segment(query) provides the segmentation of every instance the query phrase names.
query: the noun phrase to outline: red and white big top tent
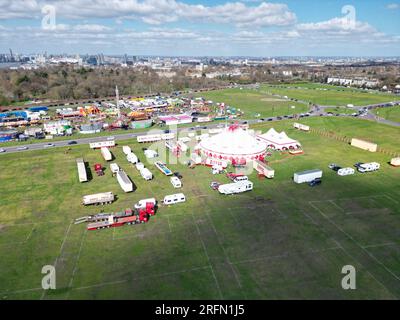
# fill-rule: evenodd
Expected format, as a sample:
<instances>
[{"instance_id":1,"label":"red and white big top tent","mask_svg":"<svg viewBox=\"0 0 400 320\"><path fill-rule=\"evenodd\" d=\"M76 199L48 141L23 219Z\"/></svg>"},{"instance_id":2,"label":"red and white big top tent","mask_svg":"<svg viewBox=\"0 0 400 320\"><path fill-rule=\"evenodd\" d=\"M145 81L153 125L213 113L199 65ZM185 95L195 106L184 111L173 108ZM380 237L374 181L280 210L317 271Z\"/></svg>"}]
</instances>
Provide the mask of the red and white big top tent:
<instances>
[{"instance_id":1,"label":"red and white big top tent","mask_svg":"<svg viewBox=\"0 0 400 320\"><path fill-rule=\"evenodd\" d=\"M278 133L275 129L271 128L265 133L261 135L257 135L257 139L258 141L266 143L267 146L276 150L292 150L301 148L301 145L299 141L289 138L284 131Z\"/></svg>"},{"instance_id":2,"label":"red and white big top tent","mask_svg":"<svg viewBox=\"0 0 400 320\"><path fill-rule=\"evenodd\" d=\"M238 126L239 125L231 125L230 127L226 128L220 133L202 140L197 146L196 149L206 157L216 159L228 161L234 163L245 163L248 161L263 158L267 148L267 144L261 141L259 141L252 135Z\"/></svg>"}]
</instances>

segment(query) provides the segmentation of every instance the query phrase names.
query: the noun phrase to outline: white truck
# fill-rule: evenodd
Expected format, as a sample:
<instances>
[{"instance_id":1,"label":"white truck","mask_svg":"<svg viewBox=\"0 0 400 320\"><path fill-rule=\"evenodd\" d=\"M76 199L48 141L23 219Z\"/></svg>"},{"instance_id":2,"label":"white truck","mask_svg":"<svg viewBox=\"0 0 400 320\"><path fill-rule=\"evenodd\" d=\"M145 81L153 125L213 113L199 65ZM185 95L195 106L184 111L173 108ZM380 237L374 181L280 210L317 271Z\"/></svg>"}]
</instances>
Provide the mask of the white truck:
<instances>
[{"instance_id":1,"label":"white truck","mask_svg":"<svg viewBox=\"0 0 400 320\"><path fill-rule=\"evenodd\" d=\"M225 194L227 195L245 192L247 191L251 191L253 188L253 184L251 181L245 180L246 181L242 181L234 183L219 185L218 190L221 194Z\"/></svg>"},{"instance_id":2,"label":"white truck","mask_svg":"<svg viewBox=\"0 0 400 320\"><path fill-rule=\"evenodd\" d=\"M128 146L123 146L122 149L124 154L127 155L131 153L132 151L130 147Z\"/></svg>"},{"instance_id":3,"label":"white truck","mask_svg":"<svg viewBox=\"0 0 400 320\"><path fill-rule=\"evenodd\" d=\"M131 154L130 152L127 156L127 161L133 164L136 164L138 161L139 163L138 158L135 154L131 152Z\"/></svg>"},{"instance_id":4,"label":"white truck","mask_svg":"<svg viewBox=\"0 0 400 320\"><path fill-rule=\"evenodd\" d=\"M155 207L157 203L155 198L150 198L146 199L143 199L137 202L134 206L136 209L141 209L146 208L146 203L153 203Z\"/></svg>"},{"instance_id":5,"label":"white truck","mask_svg":"<svg viewBox=\"0 0 400 320\"><path fill-rule=\"evenodd\" d=\"M110 164L110 169L113 175L114 174L115 174L120 171L120 167L117 165L119 164L113 163Z\"/></svg>"},{"instance_id":6,"label":"white truck","mask_svg":"<svg viewBox=\"0 0 400 320\"><path fill-rule=\"evenodd\" d=\"M318 169L313 169L315 170L309 170L301 172L295 173L293 179L295 183L301 183L310 182L317 178L322 178L322 170Z\"/></svg>"},{"instance_id":7,"label":"white truck","mask_svg":"<svg viewBox=\"0 0 400 320\"><path fill-rule=\"evenodd\" d=\"M337 171L337 174L341 176L353 175L355 172L355 170L354 169L350 167L345 167L347 168L342 168Z\"/></svg>"},{"instance_id":8,"label":"white truck","mask_svg":"<svg viewBox=\"0 0 400 320\"><path fill-rule=\"evenodd\" d=\"M148 149L147 148L144 152L145 157L148 159L154 158L158 157L158 153L154 150Z\"/></svg>"},{"instance_id":9,"label":"white truck","mask_svg":"<svg viewBox=\"0 0 400 320\"><path fill-rule=\"evenodd\" d=\"M372 162L370 163L364 163L359 165L357 169L358 169L358 171L362 173L376 171L380 169L380 164L376 162Z\"/></svg>"},{"instance_id":10,"label":"white truck","mask_svg":"<svg viewBox=\"0 0 400 320\"><path fill-rule=\"evenodd\" d=\"M103 157L106 161L111 161L112 159L112 155L110 151L107 147L101 147L101 153Z\"/></svg>"},{"instance_id":11,"label":"white truck","mask_svg":"<svg viewBox=\"0 0 400 320\"><path fill-rule=\"evenodd\" d=\"M111 192L103 192L105 193L100 193L96 194L88 195L83 196L82 204L85 205L90 205L97 204L95 205L102 204L100 205L108 204L113 202L115 198L113 193Z\"/></svg>"},{"instance_id":12,"label":"white truck","mask_svg":"<svg viewBox=\"0 0 400 320\"><path fill-rule=\"evenodd\" d=\"M153 177L152 173L149 171L150 170L144 167L140 171L141 176L146 180L150 180L154 178Z\"/></svg>"},{"instance_id":13,"label":"white truck","mask_svg":"<svg viewBox=\"0 0 400 320\"><path fill-rule=\"evenodd\" d=\"M124 171L121 170L117 172L117 180L119 183L121 187L124 192L132 192L133 190L133 184L131 180L130 180L128 176Z\"/></svg>"}]
</instances>

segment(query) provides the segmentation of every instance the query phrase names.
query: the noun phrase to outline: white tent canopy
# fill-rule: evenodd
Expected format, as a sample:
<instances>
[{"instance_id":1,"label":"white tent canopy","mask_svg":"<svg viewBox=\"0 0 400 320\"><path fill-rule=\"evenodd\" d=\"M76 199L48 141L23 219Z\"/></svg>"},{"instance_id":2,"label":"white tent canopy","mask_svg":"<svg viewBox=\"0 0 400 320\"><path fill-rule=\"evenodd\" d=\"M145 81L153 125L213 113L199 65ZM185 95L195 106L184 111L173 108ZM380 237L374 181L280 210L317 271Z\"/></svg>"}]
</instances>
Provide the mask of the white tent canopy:
<instances>
[{"instance_id":1,"label":"white tent canopy","mask_svg":"<svg viewBox=\"0 0 400 320\"><path fill-rule=\"evenodd\" d=\"M266 143L268 147L271 147L277 150L282 150L297 149L301 147L301 145L299 141L289 138L285 132L283 131L279 133L273 128L271 128L265 133L257 136L257 140Z\"/></svg>"}]
</instances>

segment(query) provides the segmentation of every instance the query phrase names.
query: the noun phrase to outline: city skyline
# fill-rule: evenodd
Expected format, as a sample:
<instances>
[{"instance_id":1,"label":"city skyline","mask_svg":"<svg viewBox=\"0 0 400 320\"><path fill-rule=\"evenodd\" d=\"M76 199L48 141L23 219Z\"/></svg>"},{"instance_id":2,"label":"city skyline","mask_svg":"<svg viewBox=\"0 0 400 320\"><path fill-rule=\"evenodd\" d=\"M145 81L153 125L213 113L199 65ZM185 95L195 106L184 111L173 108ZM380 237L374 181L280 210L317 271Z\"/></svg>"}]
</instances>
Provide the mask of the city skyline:
<instances>
[{"instance_id":1,"label":"city skyline","mask_svg":"<svg viewBox=\"0 0 400 320\"><path fill-rule=\"evenodd\" d=\"M110 55L127 53L131 55L180 56L331 56L400 56L400 37L399 31L400 4L393 1L325 1L321 3L307 0L299 2L291 1L260 1L254 0L232 1L202 1L150 0L142 1L128 0L110 1L96 0L86 1L82 0L62 1L25 0L10 2L0 0L0 52L8 52L11 47L15 53L36 53L40 52L78 54L95 54L100 52Z\"/></svg>"}]
</instances>

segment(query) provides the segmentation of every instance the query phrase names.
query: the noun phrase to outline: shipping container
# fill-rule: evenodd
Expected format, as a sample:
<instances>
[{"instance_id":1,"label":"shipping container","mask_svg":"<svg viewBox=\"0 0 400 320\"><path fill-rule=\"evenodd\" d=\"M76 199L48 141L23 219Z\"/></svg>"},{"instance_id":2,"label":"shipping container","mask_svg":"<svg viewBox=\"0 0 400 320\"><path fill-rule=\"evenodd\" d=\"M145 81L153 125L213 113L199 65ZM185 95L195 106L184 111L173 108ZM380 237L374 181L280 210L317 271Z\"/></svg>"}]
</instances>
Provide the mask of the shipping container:
<instances>
[{"instance_id":1,"label":"shipping container","mask_svg":"<svg viewBox=\"0 0 400 320\"><path fill-rule=\"evenodd\" d=\"M101 147L101 153L103 157L106 161L111 161L112 159L112 155L110 151L107 147Z\"/></svg>"},{"instance_id":2,"label":"shipping container","mask_svg":"<svg viewBox=\"0 0 400 320\"><path fill-rule=\"evenodd\" d=\"M130 180L128 176L124 171L121 170L117 172L117 180L119 183L124 192L132 192L133 190L133 184L131 180Z\"/></svg>"},{"instance_id":3,"label":"shipping container","mask_svg":"<svg viewBox=\"0 0 400 320\"><path fill-rule=\"evenodd\" d=\"M81 158L77 158L79 159L76 159L77 166L79 179L80 182L87 182L88 180L87 176L86 167L83 159Z\"/></svg>"}]
</instances>

